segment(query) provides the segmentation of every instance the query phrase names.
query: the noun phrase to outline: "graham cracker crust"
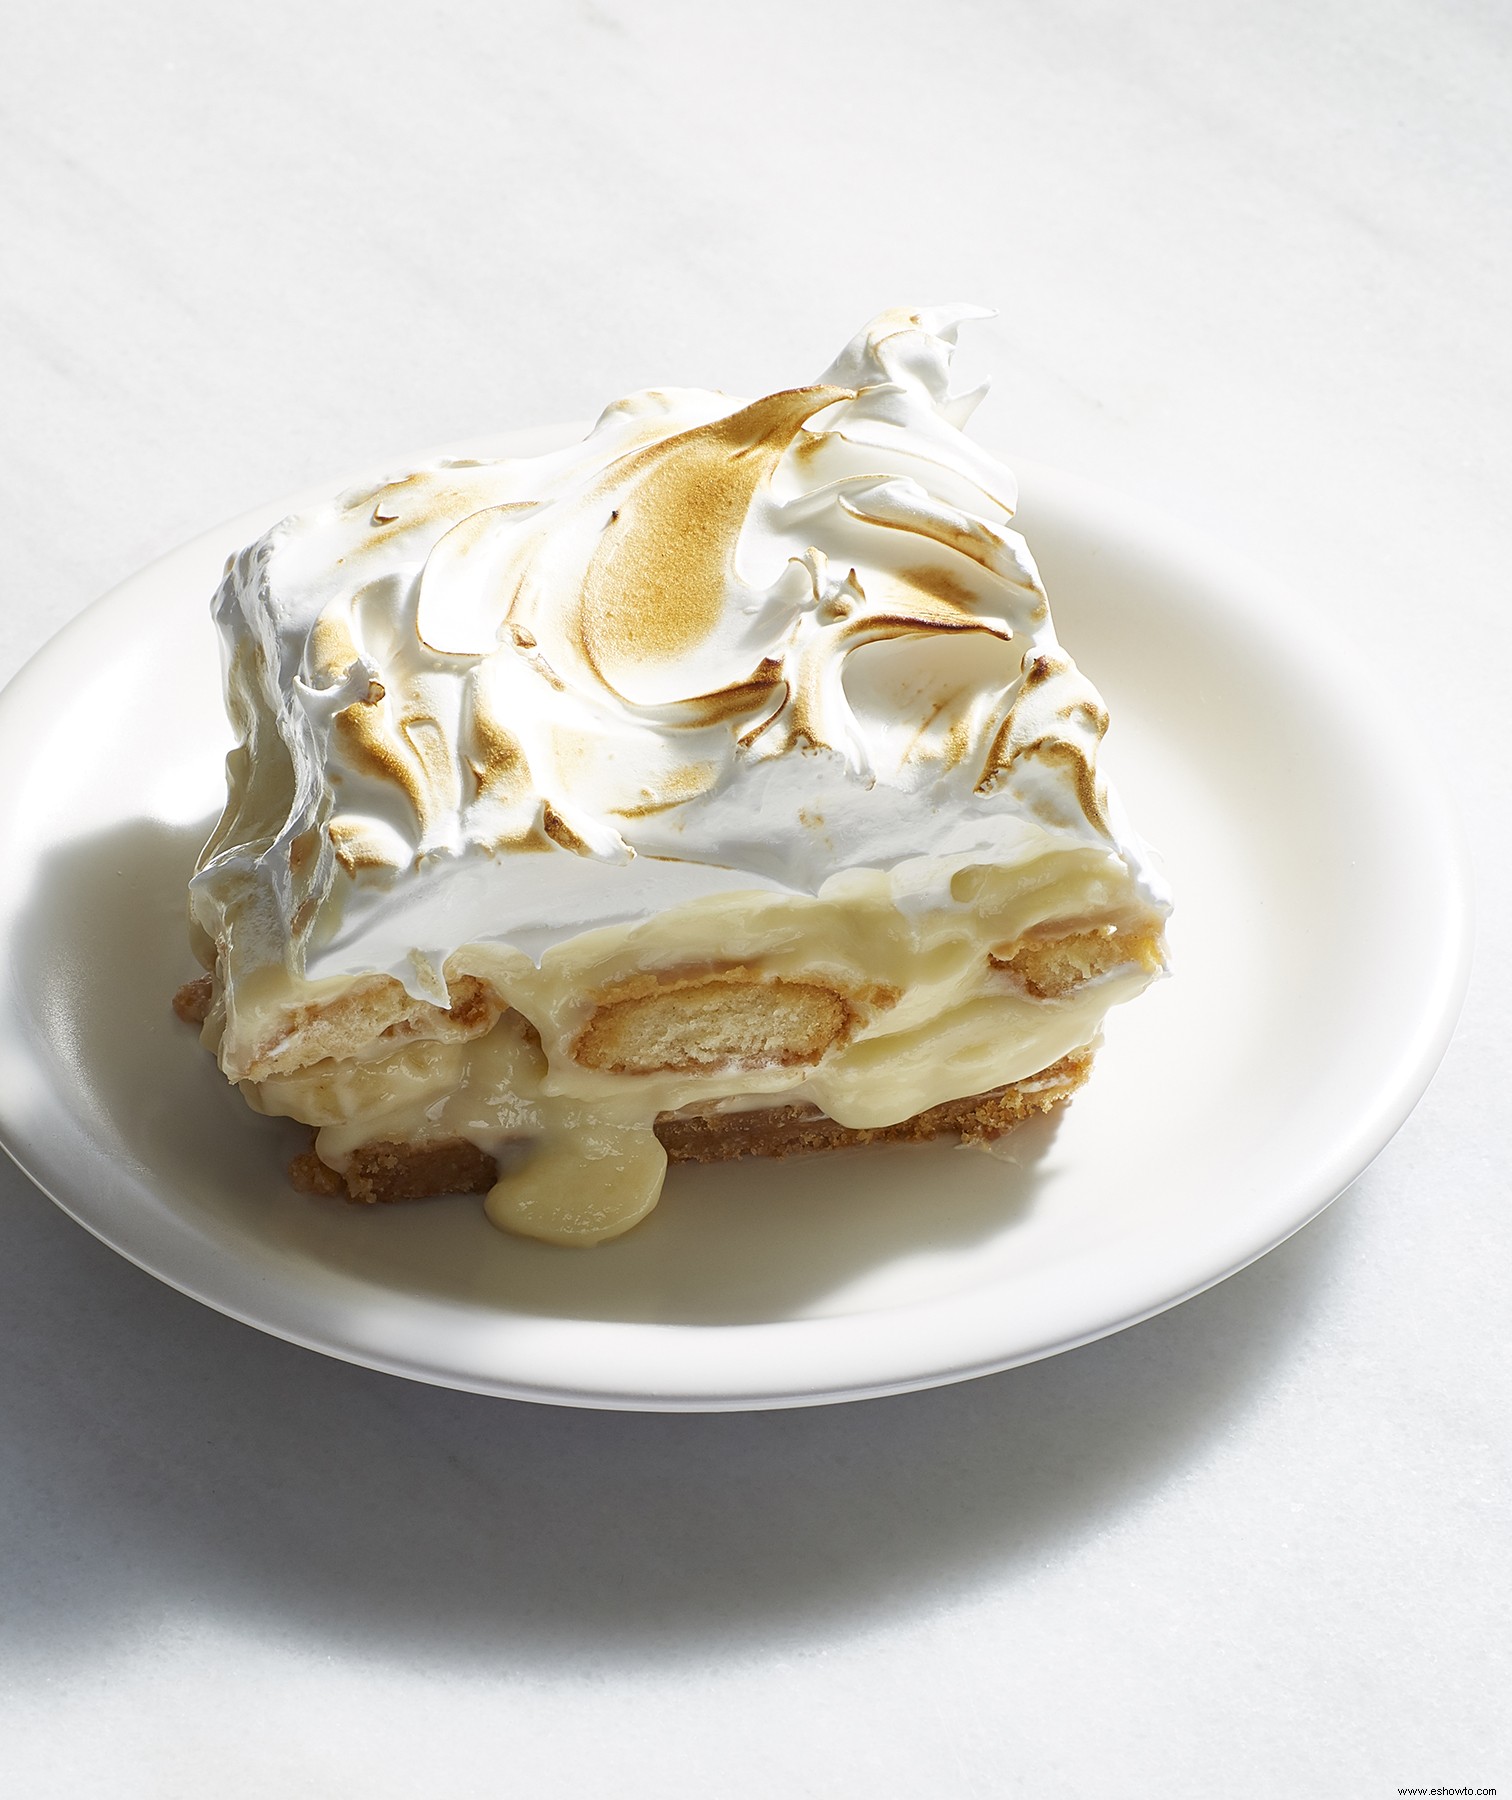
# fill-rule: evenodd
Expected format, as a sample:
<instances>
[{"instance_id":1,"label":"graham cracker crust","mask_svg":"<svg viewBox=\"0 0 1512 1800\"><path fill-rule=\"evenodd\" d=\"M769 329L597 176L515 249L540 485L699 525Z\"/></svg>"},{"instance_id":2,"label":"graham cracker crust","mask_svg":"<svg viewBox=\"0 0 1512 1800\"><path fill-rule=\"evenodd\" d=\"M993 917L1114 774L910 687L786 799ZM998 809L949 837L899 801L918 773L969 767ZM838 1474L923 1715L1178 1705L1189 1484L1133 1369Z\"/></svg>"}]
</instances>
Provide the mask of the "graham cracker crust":
<instances>
[{"instance_id":1,"label":"graham cracker crust","mask_svg":"<svg viewBox=\"0 0 1512 1800\"><path fill-rule=\"evenodd\" d=\"M792 1105L724 1113L663 1115L654 1126L671 1162L719 1162L747 1156L782 1157L883 1142L921 1142L952 1135L965 1144L989 1142L1029 1119L1052 1111L1080 1087L1089 1075L1095 1051L1088 1045L1072 1052L1040 1072L990 1092L943 1102L888 1127L846 1128L809 1105ZM390 1203L447 1195L487 1193L497 1179L496 1159L464 1140L450 1139L426 1143L373 1142L356 1150L344 1175L321 1162L313 1149L296 1156L290 1167L290 1180L297 1192L344 1197L361 1204Z\"/></svg>"}]
</instances>

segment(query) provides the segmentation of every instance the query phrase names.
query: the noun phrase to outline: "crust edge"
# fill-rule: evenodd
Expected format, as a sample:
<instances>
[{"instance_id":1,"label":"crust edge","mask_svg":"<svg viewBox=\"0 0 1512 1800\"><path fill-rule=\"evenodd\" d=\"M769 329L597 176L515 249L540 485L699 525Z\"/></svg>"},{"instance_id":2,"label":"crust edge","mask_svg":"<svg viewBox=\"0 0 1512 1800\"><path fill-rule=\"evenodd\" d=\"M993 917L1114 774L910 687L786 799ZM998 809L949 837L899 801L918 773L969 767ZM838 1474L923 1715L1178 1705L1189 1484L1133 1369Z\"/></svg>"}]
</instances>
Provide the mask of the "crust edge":
<instances>
[{"instance_id":1,"label":"crust edge","mask_svg":"<svg viewBox=\"0 0 1512 1800\"><path fill-rule=\"evenodd\" d=\"M715 1163L753 1156L780 1158L884 1142L923 1142L953 1135L962 1144L984 1144L1064 1103L1088 1079L1095 1051L1085 1045L1035 1074L994 1090L943 1102L889 1126L848 1128L808 1106L783 1106L740 1112L661 1116L654 1126L671 1162ZM498 1178L496 1159L464 1140L447 1139L426 1143L374 1142L356 1150L345 1175L322 1162L312 1147L292 1160L290 1182L300 1193L345 1198L357 1204L390 1204L445 1195L486 1193Z\"/></svg>"}]
</instances>

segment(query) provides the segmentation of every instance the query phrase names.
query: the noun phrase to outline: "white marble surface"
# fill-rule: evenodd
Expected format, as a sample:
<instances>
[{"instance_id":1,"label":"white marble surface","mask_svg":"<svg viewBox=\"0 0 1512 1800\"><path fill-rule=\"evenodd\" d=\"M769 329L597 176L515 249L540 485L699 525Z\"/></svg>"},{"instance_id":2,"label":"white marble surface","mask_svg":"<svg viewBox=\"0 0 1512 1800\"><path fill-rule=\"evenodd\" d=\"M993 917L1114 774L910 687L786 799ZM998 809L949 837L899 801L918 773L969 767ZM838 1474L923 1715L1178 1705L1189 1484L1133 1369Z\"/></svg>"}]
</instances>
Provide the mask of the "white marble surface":
<instances>
[{"instance_id":1,"label":"white marble surface","mask_svg":"<svg viewBox=\"0 0 1512 1800\"><path fill-rule=\"evenodd\" d=\"M882 303L964 294L1003 309L974 352L1003 371L980 432L1128 491L1285 571L1398 685L1402 728L1452 770L1480 867L1482 929L1477 976L1456 1046L1414 1118L1348 1197L1263 1264L1160 1320L1060 1359L956 1389L820 1412L703 1419L577 1415L425 1390L269 1341L159 1286L89 1239L8 1168L0 1171L0 1792L45 1797L746 1796L1373 1796L1436 1783L1512 1788L1507 1721L1508 829L1511 24L1488 0L1163 5L646 4L200 7L173 0L109 9L64 1L10 19L0 69L0 469L7 506L0 677L110 584L173 543L260 499L412 447L589 411L631 384L672 379L751 391L821 367L842 335Z\"/></svg>"}]
</instances>

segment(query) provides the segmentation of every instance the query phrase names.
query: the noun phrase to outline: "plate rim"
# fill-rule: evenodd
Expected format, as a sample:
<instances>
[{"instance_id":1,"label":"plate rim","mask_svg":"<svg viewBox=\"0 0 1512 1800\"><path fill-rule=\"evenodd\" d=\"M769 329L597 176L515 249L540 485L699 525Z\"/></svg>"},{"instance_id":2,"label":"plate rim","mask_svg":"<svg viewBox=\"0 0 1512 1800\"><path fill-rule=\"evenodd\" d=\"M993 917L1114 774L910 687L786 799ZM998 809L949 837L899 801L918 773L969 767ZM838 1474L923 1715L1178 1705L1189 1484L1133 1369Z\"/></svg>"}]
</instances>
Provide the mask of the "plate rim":
<instances>
[{"instance_id":1,"label":"plate rim","mask_svg":"<svg viewBox=\"0 0 1512 1800\"><path fill-rule=\"evenodd\" d=\"M1413 817L1430 817L1438 830L1435 900L1443 929L1435 941L1436 957L1417 988L1412 1033L1404 1033L1394 1078L1299 1178L1283 1224L1224 1265L1189 1280L1126 1314L1028 1350L873 1380L696 1390L625 1390L511 1380L445 1367L300 1330L193 1280L62 1192L25 1147L7 1095L0 1090L0 1148L53 1204L120 1255L177 1291L245 1325L310 1350L400 1377L469 1392L598 1410L673 1412L761 1410L839 1403L951 1384L1053 1356L1128 1328L1201 1294L1259 1260L1317 1217L1375 1161L1420 1101L1450 1045L1468 987L1473 953L1473 871L1467 838L1443 775L1429 758L1410 762L1381 730L1392 690L1366 656L1329 622L1308 621L1309 638L1350 672L1340 700L1387 755L1388 769L1411 793ZM1077 475L1023 457L1014 459L1026 487L1087 511L1168 563L1184 564L1275 645L1281 636L1263 604L1279 583L1204 535ZM123 606L176 562L208 548L241 543L290 511L377 477L364 474L249 510L171 549L101 595L37 649L0 690L1 722L104 609ZM845 1317L708 1326L673 1322L572 1321L593 1329L687 1335L703 1332L800 1336L846 1329ZM447 456L523 454L565 441L578 426L554 424L446 449ZM387 470L436 458L428 452L371 465ZM936 1298L890 1310L923 1316L943 1303ZM13 985L7 971L4 998L9 1005Z\"/></svg>"}]
</instances>

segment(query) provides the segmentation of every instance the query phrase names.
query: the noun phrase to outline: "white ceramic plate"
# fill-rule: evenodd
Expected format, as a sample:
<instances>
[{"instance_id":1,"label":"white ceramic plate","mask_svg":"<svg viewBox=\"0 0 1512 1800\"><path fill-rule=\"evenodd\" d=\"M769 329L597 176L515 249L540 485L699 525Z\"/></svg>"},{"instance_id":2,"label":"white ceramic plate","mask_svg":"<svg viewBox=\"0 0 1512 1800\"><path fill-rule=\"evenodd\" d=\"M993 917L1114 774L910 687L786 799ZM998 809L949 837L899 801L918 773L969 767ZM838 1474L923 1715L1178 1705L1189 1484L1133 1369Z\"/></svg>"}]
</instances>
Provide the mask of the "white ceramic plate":
<instances>
[{"instance_id":1,"label":"white ceramic plate","mask_svg":"<svg viewBox=\"0 0 1512 1800\"><path fill-rule=\"evenodd\" d=\"M1442 1056L1464 988L1469 934L1463 853L1444 798L1345 653L1324 648L1293 591L1267 587L1068 476L1021 465L1023 526L1046 575L1060 634L1111 704L1110 762L1138 827L1162 850L1177 896L1175 977L1112 1016L1093 1081L1059 1119L1021 1129L1004 1159L937 1146L877 1148L806 1160L673 1170L660 1209L629 1238L591 1252L561 1250L496 1233L472 1198L365 1211L292 1194L282 1172L302 1132L252 1115L169 1010L169 995L192 972L183 936L183 887L220 799L226 728L207 604L225 558L296 503L250 513L160 561L89 609L0 695L0 917L9 951L0 992L0 1133L13 1157L63 1208L118 1251L188 1294L278 1336L382 1370L479 1391L592 1406L709 1410L831 1401L943 1383L1047 1355L1136 1322L1235 1272L1311 1219L1365 1167L1406 1117ZM485 454L540 449L569 435L559 430L482 446Z\"/></svg>"}]
</instances>

